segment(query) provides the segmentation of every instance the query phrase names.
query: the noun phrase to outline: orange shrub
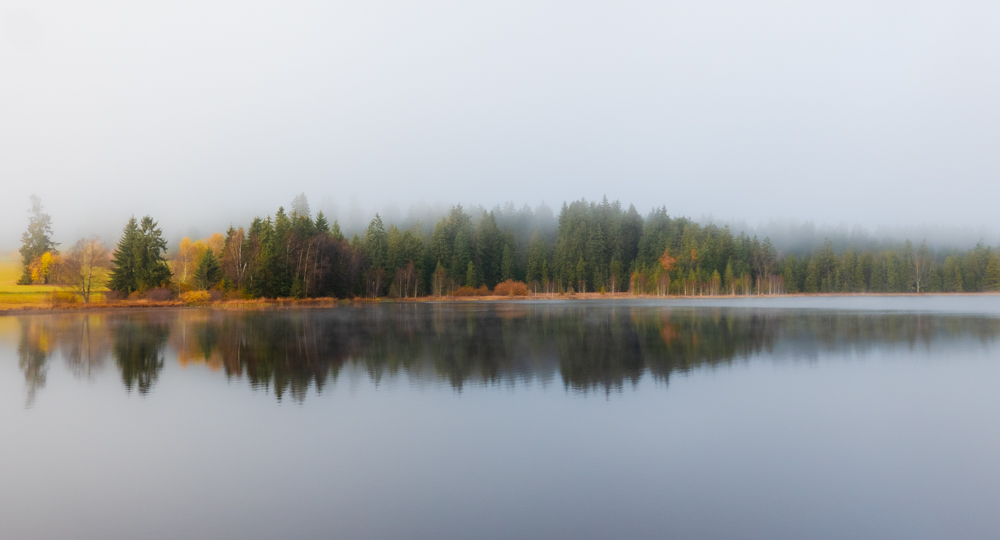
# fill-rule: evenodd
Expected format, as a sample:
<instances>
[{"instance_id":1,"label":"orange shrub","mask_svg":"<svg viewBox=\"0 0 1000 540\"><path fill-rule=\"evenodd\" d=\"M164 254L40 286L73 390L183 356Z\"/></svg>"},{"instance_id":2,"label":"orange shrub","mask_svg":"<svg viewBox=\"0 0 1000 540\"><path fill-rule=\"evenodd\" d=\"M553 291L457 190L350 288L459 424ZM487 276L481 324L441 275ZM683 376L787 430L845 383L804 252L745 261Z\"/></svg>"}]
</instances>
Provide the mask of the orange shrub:
<instances>
[{"instance_id":1,"label":"orange shrub","mask_svg":"<svg viewBox=\"0 0 1000 540\"><path fill-rule=\"evenodd\" d=\"M509 279L496 285L493 293L498 296L527 296L529 292L526 284L522 282Z\"/></svg>"},{"instance_id":2,"label":"orange shrub","mask_svg":"<svg viewBox=\"0 0 1000 540\"><path fill-rule=\"evenodd\" d=\"M489 288L483 285L478 288L474 288L467 286L462 287L453 292L453 296L462 297L489 296L490 292Z\"/></svg>"}]
</instances>

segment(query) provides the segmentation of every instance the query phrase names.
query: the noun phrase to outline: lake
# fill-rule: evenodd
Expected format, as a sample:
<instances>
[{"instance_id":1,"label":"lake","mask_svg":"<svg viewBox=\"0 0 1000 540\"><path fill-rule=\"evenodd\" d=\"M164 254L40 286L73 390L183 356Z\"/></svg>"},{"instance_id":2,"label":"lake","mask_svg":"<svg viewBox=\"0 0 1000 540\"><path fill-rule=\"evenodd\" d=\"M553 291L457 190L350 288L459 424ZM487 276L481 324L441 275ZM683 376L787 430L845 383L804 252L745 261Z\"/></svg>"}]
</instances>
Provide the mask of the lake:
<instances>
[{"instance_id":1,"label":"lake","mask_svg":"<svg viewBox=\"0 0 1000 540\"><path fill-rule=\"evenodd\" d=\"M1000 296L926 296L470 303L369 304L322 309L237 311L203 309L141 310L0 316L0 537L21 539L522 538L717 538L721 539L1000 538Z\"/></svg>"}]
</instances>

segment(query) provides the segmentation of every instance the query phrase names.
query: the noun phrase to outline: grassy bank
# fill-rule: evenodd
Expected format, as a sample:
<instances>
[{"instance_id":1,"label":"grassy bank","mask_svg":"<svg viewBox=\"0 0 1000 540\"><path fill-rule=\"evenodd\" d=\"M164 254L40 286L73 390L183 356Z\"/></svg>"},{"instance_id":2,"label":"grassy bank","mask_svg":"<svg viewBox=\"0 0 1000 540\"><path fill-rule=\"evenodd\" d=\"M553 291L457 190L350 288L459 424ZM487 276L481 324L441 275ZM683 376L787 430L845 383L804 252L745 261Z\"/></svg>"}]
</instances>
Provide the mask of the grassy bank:
<instances>
[{"instance_id":1,"label":"grassy bank","mask_svg":"<svg viewBox=\"0 0 1000 540\"><path fill-rule=\"evenodd\" d=\"M0 309L33 305L50 304L52 299L52 293L61 290L60 287L43 285L18 285L17 282L21 276L21 264L16 252L4 253L0 260Z\"/></svg>"}]
</instances>

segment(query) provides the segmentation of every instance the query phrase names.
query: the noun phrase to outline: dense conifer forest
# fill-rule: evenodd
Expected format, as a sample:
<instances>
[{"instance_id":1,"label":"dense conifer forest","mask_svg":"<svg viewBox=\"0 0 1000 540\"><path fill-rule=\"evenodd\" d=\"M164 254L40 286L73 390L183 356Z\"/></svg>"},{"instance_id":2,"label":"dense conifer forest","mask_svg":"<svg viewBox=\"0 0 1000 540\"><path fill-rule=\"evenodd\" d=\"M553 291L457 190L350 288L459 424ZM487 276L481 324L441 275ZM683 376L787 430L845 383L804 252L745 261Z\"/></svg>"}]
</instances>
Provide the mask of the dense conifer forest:
<instances>
[{"instance_id":1,"label":"dense conifer forest","mask_svg":"<svg viewBox=\"0 0 1000 540\"><path fill-rule=\"evenodd\" d=\"M627 293L638 295L760 295L806 293L879 293L1000 291L1000 257L995 249L981 244L965 252L908 240L879 250L828 242L809 253L782 253L770 240L668 214L664 206L643 214L618 202L579 200L563 204L557 215L540 208L506 206L470 213L458 205L433 225L414 223L405 228L385 223L378 214L365 229L347 239L336 221L330 222L322 212L312 215L304 194L295 198L289 212L279 207L274 214L201 240L184 239L175 247L168 246L152 217L130 220L115 250L107 258L107 286L113 295L157 294L163 297L201 290L221 296L248 298L309 297L362 298L505 294ZM24 283L78 282L82 246L94 244L94 239L83 240L62 257L50 239L50 220L33 198L32 219L23 240Z\"/></svg>"}]
</instances>

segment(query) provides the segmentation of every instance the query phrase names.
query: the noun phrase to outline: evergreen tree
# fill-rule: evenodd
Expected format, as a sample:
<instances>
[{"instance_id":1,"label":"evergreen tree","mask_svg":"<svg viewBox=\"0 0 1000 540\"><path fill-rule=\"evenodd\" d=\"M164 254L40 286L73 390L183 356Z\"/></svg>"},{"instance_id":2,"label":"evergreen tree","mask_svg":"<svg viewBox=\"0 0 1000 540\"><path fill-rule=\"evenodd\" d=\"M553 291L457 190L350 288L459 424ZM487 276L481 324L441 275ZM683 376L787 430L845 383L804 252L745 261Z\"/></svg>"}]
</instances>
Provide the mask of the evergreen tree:
<instances>
[{"instance_id":1,"label":"evergreen tree","mask_svg":"<svg viewBox=\"0 0 1000 540\"><path fill-rule=\"evenodd\" d=\"M330 232L331 236L336 240L341 241L345 240L345 236L343 234L339 225L339 222L335 220L333 224L332 228Z\"/></svg>"},{"instance_id":2,"label":"evergreen tree","mask_svg":"<svg viewBox=\"0 0 1000 540\"><path fill-rule=\"evenodd\" d=\"M509 245L504 245L501 260L501 272L500 281L504 281L513 279L513 256Z\"/></svg>"},{"instance_id":3,"label":"evergreen tree","mask_svg":"<svg viewBox=\"0 0 1000 540\"><path fill-rule=\"evenodd\" d=\"M477 228L475 244L476 260L476 268L484 284L492 289L500 280L502 269L503 239L493 212L484 212Z\"/></svg>"},{"instance_id":4,"label":"evergreen tree","mask_svg":"<svg viewBox=\"0 0 1000 540\"><path fill-rule=\"evenodd\" d=\"M794 276L794 270L795 260L794 256L791 256L785 263L781 273L785 288L785 292L791 294L797 293L798 291Z\"/></svg>"},{"instance_id":5,"label":"evergreen tree","mask_svg":"<svg viewBox=\"0 0 1000 540\"><path fill-rule=\"evenodd\" d=\"M30 196L31 206L28 229L22 234L22 245L19 250L22 260L22 275L17 284L26 285L32 284L31 265L45 253L54 251L57 244L51 240L52 231L51 226L51 218L48 214L44 213L40 198L34 194Z\"/></svg>"},{"instance_id":6,"label":"evergreen tree","mask_svg":"<svg viewBox=\"0 0 1000 540\"><path fill-rule=\"evenodd\" d=\"M732 263L731 261L728 261L723 275L723 284L729 294L735 294L735 276Z\"/></svg>"},{"instance_id":7,"label":"evergreen tree","mask_svg":"<svg viewBox=\"0 0 1000 540\"><path fill-rule=\"evenodd\" d=\"M274 219L273 232L269 239L270 244L267 248L271 255L268 259L269 264L268 273L268 297L287 297L291 295L292 277L289 270L291 254L291 237L292 223L289 217L285 212L283 207L279 207Z\"/></svg>"},{"instance_id":8,"label":"evergreen tree","mask_svg":"<svg viewBox=\"0 0 1000 540\"><path fill-rule=\"evenodd\" d=\"M129 219L122 236L113 255L112 270L109 276L108 288L126 295L139 290L138 270L142 257L140 252L141 240L138 223L134 216Z\"/></svg>"},{"instance_id":9,"label":"evergreen tree","mask_svg":"<svg viewBox=\"0 0 1000 540\"><path fill-rule=\"evenodd\" d=\"M995 253L990 253L987 262L984 273L984 286L986 290L993 291L1000 291L1000 257Z\"/></svg>"},{"instance_id":10,"label":"evergreen tree","mask_svg":"<svg viewBox=\"0 0 1000 540\"><path fill-rule=\"evenodd\" d=\"M804 287L804 292L809 293L815 293L820 291L820 276L819 265L816 259L817 257L810 257L810 260L808 264Z\"/></svg>"},{"instance_id":11,"label":"evergreen tree","mask_svg":"<svg viewBox=\"0 0 1000 540\"><path fill-rule=\"evenodd\" d=\"M194 274L195 283L201 289L210 289L218 285L222 278L222 271L219 262L212 249L207 249L202 257Z\"/></svg>"},{"instance_id":12,"label":"evergreen tree","mask_svg":"<svg viewBox=\"0 0 1000 540\"><path fill-rule=\"evenodd\" d=\"M459 228L455 235L453 246L451 250L451 270L450 274L456 281L465 276L469 263L472 262L471 254L471 250L466 232L464 228Z\"/></svg>"},{"instance_id":13,"label":"evergreen tree","mask_svg":"<svg viewBox=\"0 0 1000 540\"><path fill-rule=\"evenodd\" d=\"M317 215L315 222L315 227L317 231L326 232L330 232L330 226L322 210Z\"/></svg>"},{"instance_id":14,"label":"evergreen tree","mask_svg":"<svg viewBox=\"0 0 1000 540\"><path fill-rule=\"evenodd\" d=\"M612 293L620 292L622 289L625 282L624 268L620 260L616 256L612 258L609 268L609 283Z\"/></svg>"},{"instance_id":15,"label":"evergreen tree","mask_svg":"<svg viewBox=\"0 0 1000 540\"><path fill-rule=\"evenodd\" d=\"M475 265L472 261L468 261L467 270L465 280L465 285L473 288L477 286Z\"/></svg>"},{"instance_id":16,"label":"evergreen tree","mask_svg":"<svg viewBox=\"0 0 1000 540\"><path fill-rule=\"evenodd\" d=\"M166 242L162 237L162 231L157 228L157 224L148 214L138 223L133 216L127 224L113 258L113 267L110 277L108 287L125 295L167 285L170 281L171 273L164 256L167 246Z\"/></svg>"},{"instance_id":17,"label":"evergreen tree","mask_svg":"<svg viewBox=\"0 0 1000 540\"><path fill-rule=\"evenodd\" d=\"M292 206L292 213L298 216L308 218L310 217L310 208L307 197L304 193L301 193L293 199Z\"/></svg>"}]
</instances>

